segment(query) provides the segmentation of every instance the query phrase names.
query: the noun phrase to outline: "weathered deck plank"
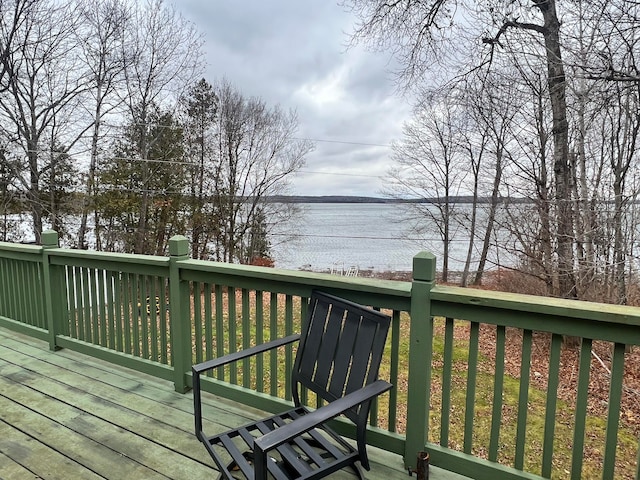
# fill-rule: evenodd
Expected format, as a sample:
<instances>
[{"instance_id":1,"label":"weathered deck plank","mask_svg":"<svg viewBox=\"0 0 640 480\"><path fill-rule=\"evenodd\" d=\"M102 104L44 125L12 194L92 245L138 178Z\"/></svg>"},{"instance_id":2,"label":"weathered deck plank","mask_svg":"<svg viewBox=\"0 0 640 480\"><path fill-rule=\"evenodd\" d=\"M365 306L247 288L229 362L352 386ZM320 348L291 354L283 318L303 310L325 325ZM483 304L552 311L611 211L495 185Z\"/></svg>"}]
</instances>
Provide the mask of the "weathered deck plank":
<instances>
[{"instance_id":1,"label":"weathered deck plank","mask_svg":"<svg viewBox=\"0 0 640 480\"><path fill-rule=\"evenodd\" d=\"M208 456L193 434L192 395L174 393L171 383L71 351L50 352L44 342L0 328L0 479L21 479L30 478L55 479L78 478L88 479L155 478L172 479L215 478L216 473ZM205 395L205 419L208 431L220 431L240 425L263 414L257 410L212 396ZM372 480L409 478L403 469L400 457L372 449L370 454L373 465L367 477ZM431 478L437 480L459 478L439 469L431 468ZM355 478L352 474L344 473L336 477Z\"/></svg>"},{"instance_id":2,"label":"weathered deck plank","mask_svg":"<svg viewBox=\"0 0 640 480\"><path fill-rule=\"evenodd\" d=\"M20 480L30 478L35 478L35 474L26 469L19 464L15 462L9 457L1 453L0 454L0 478L7 480Z\"/></svg>"}]
</instances>

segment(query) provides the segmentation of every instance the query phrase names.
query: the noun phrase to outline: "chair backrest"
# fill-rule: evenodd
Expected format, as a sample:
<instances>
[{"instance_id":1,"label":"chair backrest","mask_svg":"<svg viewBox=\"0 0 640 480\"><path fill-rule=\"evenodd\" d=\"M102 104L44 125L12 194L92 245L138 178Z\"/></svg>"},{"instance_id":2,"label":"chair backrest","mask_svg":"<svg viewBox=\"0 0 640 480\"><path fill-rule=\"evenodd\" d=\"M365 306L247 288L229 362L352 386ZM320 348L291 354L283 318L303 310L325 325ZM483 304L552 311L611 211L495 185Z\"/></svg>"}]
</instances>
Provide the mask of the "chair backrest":
<instances>
[{"instance_id":1,"label":"chair backrest","mask_svg":"<svg viewBox=\"0 0 640 480\"><path fill-rule=\"evenodd\" d=\"M303 328L292 375L294 402L299 405L298 389L301 384L326 401L330 402L374 382L377 378L391 319L388 315L340 298L320 292L313 292ZM345 414L349 418L357 424L358 409Z\"/></svg>"}]
</instances>

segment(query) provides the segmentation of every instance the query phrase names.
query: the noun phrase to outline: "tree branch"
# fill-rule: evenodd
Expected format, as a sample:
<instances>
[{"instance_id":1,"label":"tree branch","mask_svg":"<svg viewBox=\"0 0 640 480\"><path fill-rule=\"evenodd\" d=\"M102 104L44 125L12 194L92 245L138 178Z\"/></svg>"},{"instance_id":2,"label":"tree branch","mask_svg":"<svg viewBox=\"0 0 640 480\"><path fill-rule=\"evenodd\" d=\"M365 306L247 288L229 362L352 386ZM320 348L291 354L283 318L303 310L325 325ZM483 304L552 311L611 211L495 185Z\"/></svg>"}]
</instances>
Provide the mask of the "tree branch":
<instances>
[{"instance_id":1,"label":"tree branch","mask_svg":"<svg viewBox=\"0 0 640 480\"><path fill-rule=\"evenodd\" d=\"M483 37L482 40L483 43L492 45L498 45L502 47L500 40L501 36L506 33L509 28L516 28L524 30L528 30L543 34L545 33L545 27L540 25L531 23L523 22L519 22L515 20L506 20L495 36L493 38L489 37Z\"/></svg>"}]
</instances>

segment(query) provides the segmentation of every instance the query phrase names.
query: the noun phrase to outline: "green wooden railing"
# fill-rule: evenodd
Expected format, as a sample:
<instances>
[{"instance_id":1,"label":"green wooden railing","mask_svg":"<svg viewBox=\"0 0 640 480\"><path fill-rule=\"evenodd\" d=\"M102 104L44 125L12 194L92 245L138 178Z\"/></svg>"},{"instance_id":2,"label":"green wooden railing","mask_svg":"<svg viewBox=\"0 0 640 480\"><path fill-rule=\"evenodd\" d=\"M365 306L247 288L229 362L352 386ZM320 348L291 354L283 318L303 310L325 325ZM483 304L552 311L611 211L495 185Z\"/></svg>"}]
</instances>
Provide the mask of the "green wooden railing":
<instances>
[{"instance_id":1,"label":"green wooden railing","mask_svg":"<svg viewBox=\"0 0 640 480\"><path fill-rule=\"evenodd\" d=\"M433 464L477 479L584 478L639 478L637 432L620 421L625 396L638 391L625 385L626 351L640 343L640 309L435 285L435 257L425 252L414 257L413 282L396 282L191 260L185 237L171 238L169 258L60 249L56 232L44 232L42 246L0 243L0 325L47 340L51 349L68 348L172 381L177 391L186 392L191 384L191 364L297 331L312 289L320 289L389 312L393 321L381 375L397 387L373 405L369 443L404 456L407 465L413 465L417 451L427 448ZM203 382L206 390L271 412L290 402L289 376L294 350L287 348L218 370ZM590 379L605 368L608 388L606 407L599 416L594 413ZM564 337L578 337L578 349L563 347ZM577 358L569 380L564 365L573 354ZM304 392L303 401L317 407L319 400ZM349 426L339 422L336 427L349 436ZM566 401L566 387L572 388L571 401Z\"/></svg>"}]
</instances>

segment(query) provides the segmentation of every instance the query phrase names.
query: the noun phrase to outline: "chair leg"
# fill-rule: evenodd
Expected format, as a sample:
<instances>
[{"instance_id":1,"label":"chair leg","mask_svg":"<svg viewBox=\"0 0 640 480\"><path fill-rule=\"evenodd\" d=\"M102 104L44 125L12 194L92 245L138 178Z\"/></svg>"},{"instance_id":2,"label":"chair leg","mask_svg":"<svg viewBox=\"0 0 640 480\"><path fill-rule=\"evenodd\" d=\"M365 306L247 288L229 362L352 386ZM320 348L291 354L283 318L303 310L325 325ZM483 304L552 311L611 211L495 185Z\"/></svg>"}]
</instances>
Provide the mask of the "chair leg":
<instances>
[{"instance_id":1,"label":"chair leg","mask_svg":"<svg viewBox=\"0 0 640 480\"><path fill-rule=\"evenodd\" d=\"M226 467L227 472L241 471L240 467L239 466L235 460L232 460ZM246 459L248 463L252 464L254 459L254 455L252 451L246 451L242 453L242 456Z\"/></svg>"},{"instance_id":2,"label":"chair leg","mask_svg":"<svg viewBox=\"0 0 640 480\"><path fill-rule=\"evenodd\" d=\"M360 480L366 480L363 469L362 468L359 461L358 462L351 464L351 466Z\"/></svg>"}]
</instances>

